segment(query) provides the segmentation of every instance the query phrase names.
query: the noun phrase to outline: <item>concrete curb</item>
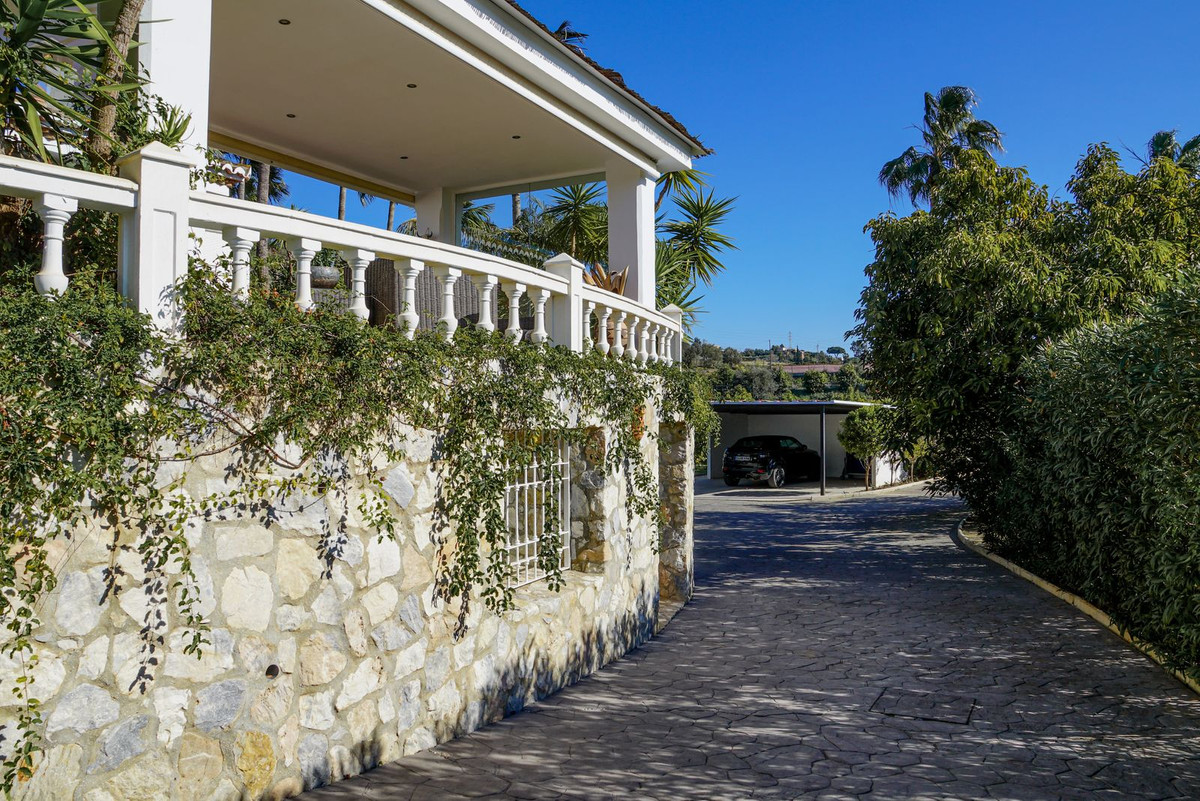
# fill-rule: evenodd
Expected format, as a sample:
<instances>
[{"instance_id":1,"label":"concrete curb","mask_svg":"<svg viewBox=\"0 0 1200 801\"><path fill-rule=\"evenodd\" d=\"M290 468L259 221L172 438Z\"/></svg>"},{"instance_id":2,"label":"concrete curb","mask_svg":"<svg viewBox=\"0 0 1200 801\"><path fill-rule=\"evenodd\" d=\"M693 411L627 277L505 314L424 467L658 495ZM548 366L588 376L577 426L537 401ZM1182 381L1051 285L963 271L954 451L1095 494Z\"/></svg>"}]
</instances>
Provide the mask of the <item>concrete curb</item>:
<instances>
[{"instance_id":1,"label":"concrete curb","mask_svg":"<svg viewBox=\"0 0 1200 801\"><path fill-rule=\"evenodd\" d=\"M957 524L953 539L962 547L982 556L1078 609L1121 638L1195 693L1200 696L1200 683L1179 671L1169 667L1152 645L1133 636L1113 624L1110 615L1082 598L1051 583L993 552L984 545L980 536L974 532L964 530L965 518Z\"/></svg>"},{"instance_id":2,"label":"concrete curb","mask_svg":"<svg viewBox=\"0 0 1200 801\"><path fill-rule=\"evenodd\" d=\"M769 491L763 493L761 497L751 498L725 495L725 493L748 489L750 487L730 488L696 495L696 498L722 497L726 500L738 502L781 504L821 504L855 500L863 500L872 498L902 489L926 485L931 480L918 480L891 485L868 491L857 491L835 495L797 497L793 496L772 498Z\"/></svg>"}]
</instances>

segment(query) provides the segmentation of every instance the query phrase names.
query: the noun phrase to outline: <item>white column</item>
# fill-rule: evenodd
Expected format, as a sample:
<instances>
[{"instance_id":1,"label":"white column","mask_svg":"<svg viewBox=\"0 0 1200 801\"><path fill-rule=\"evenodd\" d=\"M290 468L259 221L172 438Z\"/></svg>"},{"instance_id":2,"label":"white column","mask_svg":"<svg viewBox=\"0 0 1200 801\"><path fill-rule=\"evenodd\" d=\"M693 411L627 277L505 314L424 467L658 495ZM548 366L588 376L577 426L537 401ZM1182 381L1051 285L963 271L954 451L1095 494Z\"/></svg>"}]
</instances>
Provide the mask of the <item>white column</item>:
<instances>
[{"instance_id":1,"label":"white column","mask_svg":"<svg viewBox=\"0 0 1200 801\"><path fill-rule=\"evenodd\" d=\"M119 289L134 307L151 316L158 327L171 331L179 324L179 310L173 296L173 284L185 275L188 269L189 233L190 171L192 164L188 157L158 142L153 142L120 160L118 166L119 175L139 184L137 206L120 217Z\"/></svg>"},{"instance_id":2,"label":"white column","mask_svg":"<svg viewBox=\"0 0 1200 801\"><path fill-rule=\"evenodd\" d=\"M627 338L624 356L631 361L637 361L638 357L638 330L640 319L638 316L634 316L627 329Z\"/></svg>"},{"instance_id":3,"label":"white column","mask_svg":"<svg viewBox=\"0 0 1200 801\"><path fill-rule=\"evenodd\" d=\"M608 323L612 312L611 308L607 306L603 306L598 318L598 325L597 329L598 337L596 341L596 348L602 355L607 355L610 350L610 345L608 331Z\"/></svg>"},{"instance_id":4,"label":"white column","mask_svg":"<svg viewBox=\"0 0 1200 801\"><path fill-rule=\"evenodd\" d=\"M625 293L647 307L655 308L655 176L646 174L639 168L624 162L610 162L606 170L606 179L608 199L609 272L617 272L629 266L630 271Z\"/></svg>"},{"instance_id":5,"label":"white column","mask_svg":"<svg viewBox=\"0 0 1200 801\"><path fill-rule=\"evenodd\" d=\"M442 287L442 315L438 323L444 327L443 335L447 340L451 340L458 326L458 319L455 310L455 303L454 288L462 273L460 269L441 265L434 267L435 275Z\"/></svg>"},{"instance_id":6,"label":"white column","mask_svg":"<svg viewBox=\"0 0 1200 801\"><path fill-rule=\"evenodd\" d=\"M350 301L348 309L355 316L363 320L368 320L369 312L365 297L366 271L369 265L375 258L375 253L366 249L345 249L342 254L350 266L352 271Z\"/></svg>"},{"instance_id":7,"label":"white column","mask_svg":"<svg viewBox=\"0 0 1200 801\"><path fill-rule=\"evenodd\" d=\"M408 339L413 339L420 321L419 314L416 309L415 286L418 277L425 267L423 262L413 259L396 259L395 268L403 280L403 293L402 308L397 317L397 326L404 330Z\"/></svg>"},{"instance_id":8,"label":"white column","mask_svg":"<svg viewBox=\"0 0 1200 801\"><path fill-rule=\"evenodd\" d=\"M683 323L683 310L673 304L662 309L662 313L672 321L674 328L669 332L670 344L668 350L668 363L677 363L682 361Z\"/></svg>"},{"instance_id":9,"label":"white column","mask_svg":"<svg viewBox=\"0 0 1200 801\"><path fill-rule=\"evenodd\" d=\"M520 298L525 292L526 288L524 284L505 281L500 285L509 299L509 324L506 332L507 336L515 342L520 340L522 336L522 330L520 324Z\"/></svg>"},{"instance_id":10,"label":"white column","mask_svg":"<svg viewBox=\"0 0 1200 801\"><path fill-rule=\"evenodd\" d=\"M539 288L534 294L534 327L529 339L535 344L544 344L549 338L546 328L545 319L546 306L552 294L549 289Z\"/></svg>"},{"instance_id":11,"label":"white column","mask_svg":"<svg viewBox=\"0 0 1200 801\"><path fill-rule=\"evenodd\" d=\"M592 335L592 321L596 305L594 301L588 301L585 305L585 310L583 316L583 352L586 352L597 346Z\"/></svg>"},{"instance_id":12,"label":"white column","mask_svg":"<svg viewBox=\"0 0 1200 801\"><path fill-rule=\"evenodd\" d=\"M627 316L627 312L619 312L613 331L613 342L611 352L618 358L622 357L625 351L625 346L623 340L623 336L624 322Z\"/></svg>"},{"instance_id":13,"label":"white column","mask_svg":"<svg viewBox=\"0 0 1200 801\"><path fill-rule=\"evenodd\" d=\"M660 359L661 341L660 336L661 326L656 324L651 328L649 354L648 360L652 363L657 363Z\"/></svg>"},{"instance_id":14,"label":"white column","mask_svg":"<svg viewBox=\"0 0 1200 801\"><path fill-rule=\"evenodd\" d=\"M650 330L651 324L648 319L643 323L640 341L639 361L644 365L650 360L651 351L650 346Z\"/></svg>"},{"instance_id":15,"label":"white column","mask_svg":"<svg viewBox=\"0 0 1200 801\"><path fill-rule=\"evenodd\" d=\"M224 229L223 236L230 249L232 274L232 292L235 297L241 299L247 298L249 294L250 276L250 251L253 245L261 239L261 233L251 229L239 227Z\"/></svg>"},{"instance_id":16,"label":"white column","mask_svg":"<svg viewBox=\"0 0 1200 801\"><path fill-rule=\"evenodd\" d=\"M42 196L37 208L43 223L43 248L41 269L34 279L35 287L40 294L64 294L68 286L68 280L64 272L63 251L64 229L72 214L78 210L78 203L76 199L58 195L47 194Z\"/></svg>"},{"instance_id":17,"label":"white column","mask_svg":"<svg viewBox=\"0 0 1200 801\"><path fill-rule=\"evenodd\" d=\"M492 315L492 310L497 279L493 276L487 275L483 275L474 277L474 283L478 292L480 312L476 328L490 333L494 331L496 327Z\"/></svg>"},{"instance_id":18,"label":"white column","mask_svg":"<svg viewBox=\"0 0 1200 801\"><path fill-rule=\"evenodd\" d=\"M310 310L313 306L311 287L311 267L314 256L321 250L321 242L306 238L300 238L293 246L292 251L296 260L295 301L297 308L304 312Z\"/></svg>"},{"instance_id":19,"label":"white column","mask_svg":"<svg viewBox=\"0 0 1200 801\"><path fill-rule=\"evenodd\" d=\"M545 269L553 275L563 278L568 282L565 294L553 296L551 308L551 338L554 344L566 347L575 352L581 352L584 348L583 324L587 323L590 329L590 319L583 314L582 297L584 267L581 263L564 254L560 254L544 262Z\"/></svg>"},{"instance_id":20,"label":"white column","mask_svg":"<svg viewBox=\"0 0 1200 801\"><path fill-rule=\"evenodd\" d=\"M458 211L455 206L455 193L449 189L439 187L417 192L414 206L418 236L449 244L458 245L457 234L457 217Z\"/></svg>"},{"instance_id":21,"label":"white column","mask_svg":"<svg viewBox=\"0 0 1200 801\"><path fill-rule=\"evenodd\" d=\"M191 125L184 141L186 154L193 166L204 164L209 132L210 62L212 31L212 0L146 0L142 13L136 55L150 79L147 91L162 98L167 104L178 106L191 115Z\"/></svg>"}]
</instances>

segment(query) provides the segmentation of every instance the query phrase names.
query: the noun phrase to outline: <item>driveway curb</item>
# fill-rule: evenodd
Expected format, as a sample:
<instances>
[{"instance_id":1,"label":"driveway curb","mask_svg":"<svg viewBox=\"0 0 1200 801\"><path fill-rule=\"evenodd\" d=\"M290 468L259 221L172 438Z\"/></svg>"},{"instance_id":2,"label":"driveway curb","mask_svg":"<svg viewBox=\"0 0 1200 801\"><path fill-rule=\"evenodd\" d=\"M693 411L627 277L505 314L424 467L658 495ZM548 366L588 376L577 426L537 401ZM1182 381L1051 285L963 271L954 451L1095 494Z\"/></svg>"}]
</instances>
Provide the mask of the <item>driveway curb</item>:
<instances>
[{"instance_id":1,"label":"driveway curb","mask_svg":"<svg viewBox=\"0 0 1200 801\"><path fill-rule=\"evenodd\" d=\"M906 488L926 485L932 480L926 479L899 483L872 490L823 496L815 495L800 497L793 496L773 498L769 493L763 493L761 497L749 498L742 496L730 496L724 494L748 488L729 488L701 494L695 497L722 497L727 500L775 504L824 504L855 500L866 500Z\"/></svg>"},{"instance_id":2,"label":"driveway curb","mask_svg":"<svg viewBox=\"0 0 1200 801\"><path fill-rule=\"evenodd\" d=\"M986 558L1083 612L1131 645L1196 694L1200 696L1200 683L1179 671L1169 667L1151 644L1131 635L1112 623L1112 616L1082 598L1047 581L988 549L978 534L964 529L965 517L956 527L953 538L962 547Z\"/></svg>"}]
</instances>

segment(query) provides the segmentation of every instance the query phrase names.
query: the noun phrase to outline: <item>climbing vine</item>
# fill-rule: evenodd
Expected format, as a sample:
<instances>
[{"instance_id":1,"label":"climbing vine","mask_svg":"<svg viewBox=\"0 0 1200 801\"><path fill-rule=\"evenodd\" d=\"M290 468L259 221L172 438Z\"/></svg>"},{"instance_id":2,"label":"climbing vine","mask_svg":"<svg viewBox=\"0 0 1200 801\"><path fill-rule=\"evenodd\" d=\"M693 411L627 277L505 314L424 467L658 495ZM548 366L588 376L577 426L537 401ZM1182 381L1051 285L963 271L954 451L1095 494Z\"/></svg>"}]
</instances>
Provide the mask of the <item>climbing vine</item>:
<instances>
[{"instance_id":1,"label":"climbing vine","mask_svg":"<svg viewBox=\"0 0 1200 801\"><path fill-rule=\"evenodd\" d=\"M601 463L627 481L628 515L657 521L658 489L642 443L644 408L655 404L665 420L682 416L707 429L714 418L690 372L661 364L642 370L625 361L512 342L501 334L462 329L448 342L440 332L420 333L410 340L397 328L368 326L332 306L300 313L288 297L260 288L238 301L218 271L196 261L176 292L184 314L181 337L165 337L103 281L78 273L64 296L51 300L36 295L28 278L13 274L0 292L0 483L0 617L8 631L3 653L33 669L40 602L56 583L58 541L71 549L80 537L100 535L111 547L104 603L123 591L147 595L140 668L130 688L145 691L161 658L170 613L185 625L188 652L199 653L208 642L187 540L205 520L274 516L326 497L336 499L319 548L330 566L345 544L346 519L352 511L381 537L394 537L397 519L381 488L385 470L402 459L415 430L432 431L439 479L434 534L441 545L435 591L440 600L460 604L460 625L472 601L498 612L513 606L509 563L490 554L501 552L507 533L502 506L504 487L527 465L552 463L559 442L583 444L588 426L604 422L610 432ZM31 774L41 720L35 689L26 677L17 688L21 712L6 737L4 787ZM190 466L215 458L226 470L225 490L199 491L187 481ZM548 525L542 550L551 588L561 586L557 534Z\"/></svg>"}]
</instances>

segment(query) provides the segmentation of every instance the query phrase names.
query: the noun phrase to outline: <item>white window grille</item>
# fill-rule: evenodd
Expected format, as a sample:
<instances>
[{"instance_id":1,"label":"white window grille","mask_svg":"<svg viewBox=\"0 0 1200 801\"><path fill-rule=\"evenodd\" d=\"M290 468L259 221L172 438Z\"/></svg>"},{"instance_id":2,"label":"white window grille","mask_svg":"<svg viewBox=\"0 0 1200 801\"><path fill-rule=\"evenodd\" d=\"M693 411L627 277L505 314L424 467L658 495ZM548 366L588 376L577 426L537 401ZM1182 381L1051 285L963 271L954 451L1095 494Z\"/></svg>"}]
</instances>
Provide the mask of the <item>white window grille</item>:
<instances>
[{"instance_id":1,"label":"white window grille","mask_svg":"<svg viewBox=\"0 0 1200 801\"><path fill-rule=\"evenodd\" d=\"M557 534L560 567L566 569L570 563L570 497L571 477L568 444L559 441L555 461L546 465L537 461L520 469L517 479L505 487L504 511L508 535L506 550L511 572L509 586L515 588L541 580L547 576L541 557L551 533Z\"/></svg>"}]
</instances>

